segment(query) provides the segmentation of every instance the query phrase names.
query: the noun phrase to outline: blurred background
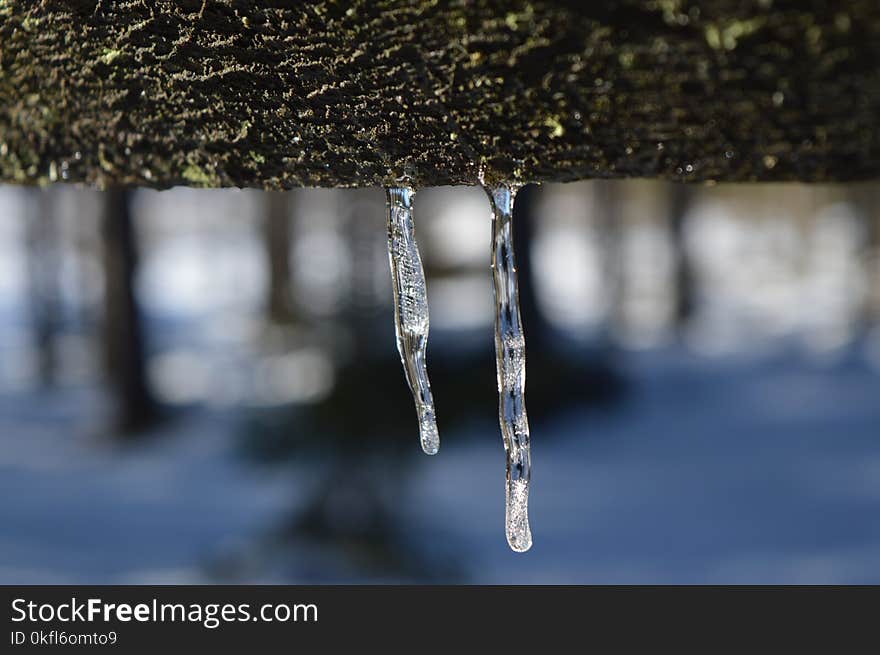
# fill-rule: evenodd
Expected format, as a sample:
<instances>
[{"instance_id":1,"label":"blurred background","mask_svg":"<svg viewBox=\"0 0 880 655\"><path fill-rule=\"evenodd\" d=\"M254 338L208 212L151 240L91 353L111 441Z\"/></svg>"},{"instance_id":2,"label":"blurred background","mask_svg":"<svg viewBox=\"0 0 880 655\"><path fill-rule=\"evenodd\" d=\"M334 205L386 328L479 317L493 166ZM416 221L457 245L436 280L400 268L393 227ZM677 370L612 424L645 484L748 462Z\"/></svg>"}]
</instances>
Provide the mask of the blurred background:
<instances>
[{"instance_id":1,"label":"blurred background","mask_svg":"<svg viewBox=\"0 0 880 655\"><path fill-rule=\"evenodd\" d=\"M55 186L42 190L0 186L0 583L879 583L880 567L880 186L726 185L699 187L644 181L597 181L525 188L518 197L515 226L528 359L527 401L532 431L534 549L522 556L509 551L503 533L504 452L497 422L487 197L477 188L425 189L416 195L416 225L428 280L431 321L428 362L443 444L436 458L420 453L416 415L395 346L382 190L299 190L286 193L230 190L96 191Z\"/></svg>"}]
</instances>

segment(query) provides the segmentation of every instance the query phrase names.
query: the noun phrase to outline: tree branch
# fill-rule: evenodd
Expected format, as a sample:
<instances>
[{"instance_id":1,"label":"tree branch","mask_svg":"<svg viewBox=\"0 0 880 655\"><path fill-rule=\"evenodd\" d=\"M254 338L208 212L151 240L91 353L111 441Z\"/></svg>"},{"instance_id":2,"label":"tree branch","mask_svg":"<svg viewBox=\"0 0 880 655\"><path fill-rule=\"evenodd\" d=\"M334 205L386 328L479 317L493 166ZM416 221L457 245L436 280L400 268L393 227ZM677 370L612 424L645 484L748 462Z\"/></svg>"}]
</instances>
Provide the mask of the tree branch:
<instances>
[{"instance_id":1,"label":"tree branch","mask_svg":"<svg viewBox=\"0 0 880 655\"><path fill-rule=\"evenodd\" d=\"M489 180L560 181L597 177L660 177L687 180L851 180L878 176L880 163L880 5L874 0L651 0L526 2L460 1L317 3L231 1L0 1L0 181L27 183L66 180L98 185L291 187L388 185L406 175L417 185L474 184L482 172Z\"/></svg>"}]
</instances>

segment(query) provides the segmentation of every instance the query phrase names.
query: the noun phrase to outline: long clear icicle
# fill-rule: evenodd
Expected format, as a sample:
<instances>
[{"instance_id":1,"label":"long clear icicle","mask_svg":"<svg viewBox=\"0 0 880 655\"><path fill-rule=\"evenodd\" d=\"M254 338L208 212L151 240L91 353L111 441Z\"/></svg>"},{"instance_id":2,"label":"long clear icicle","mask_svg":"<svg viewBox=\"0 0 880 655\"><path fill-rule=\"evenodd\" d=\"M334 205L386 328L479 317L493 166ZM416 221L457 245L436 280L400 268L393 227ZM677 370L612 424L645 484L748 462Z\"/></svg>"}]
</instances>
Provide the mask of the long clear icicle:
<instances>
[{"instance_id":1,"label":"long clear icicle","mask_svg":"<svg viewBox=\"0 0 880 655\"><path fill-rule=\"evenodd\" d=\"M409 386L413 394L418 416L421 446L424 452L430 455L437 454L439 447L439 436L436 423L434 404L426 367L426 348L429 329L429 319L425 276L415 236L412 203L415 193L410 187L392 187L386 189L388 212L387 226L389 259L392 277L395 323L397 344Z\"/></svg>"},{"instance_id":2,"label":"long clear icicle","mask_svg":"<svg viewBox=\"0 0 880 655\"><path fill-rule=\"evenodd\" d=\"M489 196L492 208L492 265L495 301L495 339L497 378L499 393L499 418L507 458L506 477L506 507L505 516L507 541L513 550L519 552L527 551L533 545L528 515L528 503L530 476L530 435L524 399L525 377L525 344L520 313L512 228L512 214L516 188L505 184L485 189Z\"/></svg>"}]
</instances>

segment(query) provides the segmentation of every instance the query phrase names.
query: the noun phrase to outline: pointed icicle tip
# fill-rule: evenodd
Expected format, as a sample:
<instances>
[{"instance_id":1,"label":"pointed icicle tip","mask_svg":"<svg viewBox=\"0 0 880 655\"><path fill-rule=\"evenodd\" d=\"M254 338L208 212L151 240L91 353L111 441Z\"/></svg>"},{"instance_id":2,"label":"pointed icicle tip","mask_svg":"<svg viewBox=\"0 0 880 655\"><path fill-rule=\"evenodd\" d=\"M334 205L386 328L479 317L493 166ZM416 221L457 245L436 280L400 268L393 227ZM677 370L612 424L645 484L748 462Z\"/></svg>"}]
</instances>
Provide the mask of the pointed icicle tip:
<instances>
[{"instance_id":1,"label":"pointed icicle tip","mask_svg":"<svg viewBox=\"0 0 880 655\"><path fill-rule=\"evenodd\" d=\"M433 411L427 411L421 416L419 421L420 437L421 446L424 452L429 455L435 455L439 450L439 435L435 417Z\"/></svg>"},{"instance_id":2,"label":"pointed icicle tip","mask_svg":"<svg viewBox=\"0 0 880 655\"><path fill-rule=\"evenodd\" d=\"M510 480L507 485L506 510L506 535L509 546L514 552L526 552L532 547L532 538L529 521L528 512L529 480Z\"/></svg>"},{"instance_id":3,"label":"pointed icicle tip","mask_svg":"<svg viewBox=\"0 0 880 655\"><path fill-rule=\"evenodd\" d=\"M439 451L439 435L436 423L434 403L426 368L426 351L429 328L429 317L425 276L415 235L413 216L413 189L407 186L387 187L387 224L389 261L392 279L395 325L397 345L408 385L413 395L417 413L421 447L426 454L433 455Z\"/></svg>"}]
</instances>

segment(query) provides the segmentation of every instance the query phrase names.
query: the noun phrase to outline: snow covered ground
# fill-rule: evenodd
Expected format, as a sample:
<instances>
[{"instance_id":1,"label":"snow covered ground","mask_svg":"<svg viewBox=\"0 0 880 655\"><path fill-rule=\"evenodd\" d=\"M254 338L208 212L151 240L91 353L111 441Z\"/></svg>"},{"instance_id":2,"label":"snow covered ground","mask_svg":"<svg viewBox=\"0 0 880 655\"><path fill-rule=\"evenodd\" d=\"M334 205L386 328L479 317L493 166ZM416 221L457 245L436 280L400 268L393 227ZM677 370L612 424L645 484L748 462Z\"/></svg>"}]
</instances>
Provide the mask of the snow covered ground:
<instances>
[{"instance_id":1,"label":"snow covered ground","mask_svg":"<svg viewBox=\"0 0 880 655\"><path fill-rule=\"evenodd\" d=\"M244 467L234 455L224 416L199 414L170 426L173 433L130 446L107 441L97 435L101 433L82 423L83 408L96 402L89 394L68 392L46 396L11 395L0 398L0 579L4 583L185 583L206 582L202 569L208 558L237 540L266 529L277 513L289 505L290 485L280 474Z\"/></svg>"},{"instance_id":2,"label":"snow covered ground","mask_svg":"<svg viewBox=\"0 0 880 655\"><path fill-rule=\"evenodd\" d=\"M424 468L422 507L439 506L429 527L439 540L448 536L464 544L474 581L493 583L877 583L880 576L880 376L858 360L819 364L794 356L751 361L718 361L671 352L630 357L636 396L629 405L601 417L573 414L533 429L533 550L521 557L508 552L501 536L500 461L493 448L447 450L436 465ZM541 437L559 435L544 447Z\"/></svg>"},{"instance_id":3,"label":"snow covered ground","mask_svg":"<svg viewBox=\"0 0 880 655\"><path fill-rule=\"evenodd\" d=\"M695 356L673 349L627 355L624 361L633 382L633 394L622 406L602 412L573 411L533 427L534 488L532 499L533 550L521 556L508 551L503 534L503 455L496 427L485 426L443 448L436 458L413 458L407 490L395 503L401 528L416 549L423 550L423 568L398 576L378 575L296 540L235 579L242 582L438 581L492 583L878 583L880 575L880 376L859 353L821 362L794 351L747 359ZM34 399L23 393L0 396L0 583L97 582L213 582L212 562L230 552L249 552L283 521L311 482L310 473L295 464L270 468L242 461L234 446L231 417L223 411L196 410L165 425L175 434L127 447L102 441L81 421L82 407L96 402L89 393L68 391ZM456 570L446 578L432 568L432 557Z\"/></svg>"}]
</instances>

